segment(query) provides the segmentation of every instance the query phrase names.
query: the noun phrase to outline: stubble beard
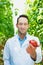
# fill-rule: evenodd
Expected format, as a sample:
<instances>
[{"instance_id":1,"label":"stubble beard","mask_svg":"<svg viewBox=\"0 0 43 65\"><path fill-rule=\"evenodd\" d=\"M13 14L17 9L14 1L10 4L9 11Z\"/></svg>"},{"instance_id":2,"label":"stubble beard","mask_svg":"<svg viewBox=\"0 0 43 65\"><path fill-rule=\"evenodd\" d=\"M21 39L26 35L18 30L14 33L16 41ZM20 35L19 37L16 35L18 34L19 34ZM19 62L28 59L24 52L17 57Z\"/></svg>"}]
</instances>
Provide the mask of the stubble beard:
<instances>
[{"instance_id":1,"label":"stubble beard","mask_svg":"<svg viewBox=\"0 0 43 65\"><path fill-rule=\"evenodd\" d=\"M18 30L18 34L26 36L25 35L27 34L25 33L27 32L23 33Z\"/></svg>"}]
</instances>

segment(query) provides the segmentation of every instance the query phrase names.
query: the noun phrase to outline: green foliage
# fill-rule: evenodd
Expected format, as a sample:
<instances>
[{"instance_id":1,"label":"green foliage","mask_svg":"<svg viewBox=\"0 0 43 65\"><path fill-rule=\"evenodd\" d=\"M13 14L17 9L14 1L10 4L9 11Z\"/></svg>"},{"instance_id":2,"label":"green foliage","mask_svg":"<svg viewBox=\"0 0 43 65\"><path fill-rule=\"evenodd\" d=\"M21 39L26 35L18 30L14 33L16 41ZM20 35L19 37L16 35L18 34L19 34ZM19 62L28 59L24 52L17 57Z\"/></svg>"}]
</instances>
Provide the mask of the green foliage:
<instances>
[{"instance_id":1,"label":"green foliage","mask_svg":"<svg viewBox=\"0 0 43 65\"><path fill-rule=\"evenodd\" d=\"M15 16L19 15L18 14L19 9L17 8L15 8Z\"/></svg>"},{"instance_id":2,"label":"green foliage","mask_svg":"<svg viewBox=\"0 0 43 65\"><path fill-rule=\"evenodd\" d=\"M6 40L14 35L14 29L13 24L12 15L11 6L12 6L10 2L9 1L9 0L4 1L6 0L1 0L0 3L0 38L1 42L0 40L1 43L4 42L3 39Z\"/></svg>"}]
</instances>

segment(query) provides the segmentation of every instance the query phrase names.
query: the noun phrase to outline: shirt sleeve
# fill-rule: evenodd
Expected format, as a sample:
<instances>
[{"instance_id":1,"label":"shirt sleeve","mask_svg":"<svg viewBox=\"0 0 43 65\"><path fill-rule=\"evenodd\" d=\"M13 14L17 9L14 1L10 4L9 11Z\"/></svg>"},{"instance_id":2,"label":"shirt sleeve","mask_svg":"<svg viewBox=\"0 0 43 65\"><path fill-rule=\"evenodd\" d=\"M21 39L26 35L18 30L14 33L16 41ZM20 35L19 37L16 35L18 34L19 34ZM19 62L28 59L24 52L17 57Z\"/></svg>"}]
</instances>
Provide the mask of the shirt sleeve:
<instances>
[{"instance_id":1,"label":"shirt sleeve","mask_svg":"<svg viewBox=\"0 0 43 65\"><path fill-rule=\"evenodd\" d=\"M10 54L8 44L8 42L6 42L4 49L3 55L4 65L11 65L10 62Z\"/></svg>"},{"instance_id":2,"label":"shirt sleeve","mask_svg":"<svg viewBox=\"0 0 43 65\"><path fill-rule=\"evenodd\" d=\"M36 59L35 63L38 63L42 61L42 58L41 47L39 39L37 37L37 42L39 45L40 46L36 48Z\"/></svg>"}]
</instances>

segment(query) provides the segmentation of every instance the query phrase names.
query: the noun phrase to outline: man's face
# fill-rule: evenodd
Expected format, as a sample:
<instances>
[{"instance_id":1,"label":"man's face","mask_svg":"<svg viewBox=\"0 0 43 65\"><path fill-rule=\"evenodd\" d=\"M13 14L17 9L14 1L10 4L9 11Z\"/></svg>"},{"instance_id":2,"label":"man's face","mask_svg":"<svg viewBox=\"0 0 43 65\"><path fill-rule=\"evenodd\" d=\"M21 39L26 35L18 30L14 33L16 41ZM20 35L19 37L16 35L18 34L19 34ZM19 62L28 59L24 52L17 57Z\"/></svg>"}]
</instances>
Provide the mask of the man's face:
<instances>
[{"instance_id":1,"label":"man's face","mask_svg":"<svg viewBox=\"0 0 43 65\"><path fill-rule=\"evenodd\" d=\"M19 32L23 34L25 34L27 32L28 26L28 22L27 18L23 17L21 17L21 19L20 17L17 25L16 25L18 29Z\"/></svg>"}]
</instances>

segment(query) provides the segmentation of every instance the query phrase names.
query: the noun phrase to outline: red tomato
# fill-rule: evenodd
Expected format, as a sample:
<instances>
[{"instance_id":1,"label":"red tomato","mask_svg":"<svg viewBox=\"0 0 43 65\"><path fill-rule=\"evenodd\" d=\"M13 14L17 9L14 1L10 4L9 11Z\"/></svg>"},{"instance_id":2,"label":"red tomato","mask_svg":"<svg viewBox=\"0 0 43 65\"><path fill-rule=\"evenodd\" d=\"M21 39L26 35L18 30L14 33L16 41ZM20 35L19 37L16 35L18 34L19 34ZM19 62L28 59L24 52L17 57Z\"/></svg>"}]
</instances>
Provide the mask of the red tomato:
<instances>
[{"instance_id":1,"label":"red tomato","mask_svg":"<svg viewBox=\"0 0 43 65\"><path fill-rule=\"evenodd\" d=\"M38 45L36 41L35 40L31 40L28 42L34 46L34 47L38 47Z\"/></svg>"}]
</instances>

